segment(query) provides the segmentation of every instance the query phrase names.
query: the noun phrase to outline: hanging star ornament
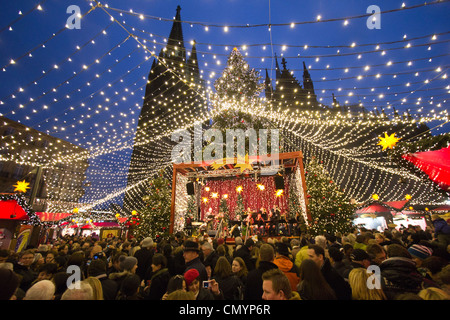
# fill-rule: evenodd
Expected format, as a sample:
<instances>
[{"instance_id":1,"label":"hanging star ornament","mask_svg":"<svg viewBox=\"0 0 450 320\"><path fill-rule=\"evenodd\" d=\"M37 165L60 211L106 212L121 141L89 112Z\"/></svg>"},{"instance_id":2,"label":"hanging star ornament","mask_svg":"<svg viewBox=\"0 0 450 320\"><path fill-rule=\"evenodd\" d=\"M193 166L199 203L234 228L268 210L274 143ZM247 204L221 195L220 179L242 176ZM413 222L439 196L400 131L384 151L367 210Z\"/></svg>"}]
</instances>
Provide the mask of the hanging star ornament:
<instances>
[{"instance_id":1,"label":"hanging star ornament","mask_svg":"<svg viewBox=\"0 0 450 320\"><path fill-rule=\"evenodd\" d=\"M29 183L24 180L22 181L17 181L17 183L16 185L12 185L15 187L14 192L19 192L26 193L27 189L29 189Z\"/></svg>"},{"instance_id":2,"label":"hanging star ornament","mask_svg":"<svg viewBox=\"0 0 450 320\"><path fill-rule=\"evenodd\" d=\"M394 133L389 136L385 131L385 138L379 137L380 141L377 145L381 145L383 147L383 151L388 148L392 149L400 139L395 137L395 133Z\"/></svg>"}]
</instances>

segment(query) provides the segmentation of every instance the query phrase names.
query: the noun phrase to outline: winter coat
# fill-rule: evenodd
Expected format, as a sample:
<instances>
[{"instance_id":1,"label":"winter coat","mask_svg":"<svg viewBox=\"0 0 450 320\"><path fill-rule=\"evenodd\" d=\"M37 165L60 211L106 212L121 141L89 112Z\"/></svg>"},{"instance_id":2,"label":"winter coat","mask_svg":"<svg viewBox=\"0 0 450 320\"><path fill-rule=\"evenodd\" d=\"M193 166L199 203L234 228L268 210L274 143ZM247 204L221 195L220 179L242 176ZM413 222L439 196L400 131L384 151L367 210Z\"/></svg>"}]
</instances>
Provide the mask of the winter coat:
<instances>
[{"instance_id":1,"label":"winter coat","mask_svg":"<svg viewBox=\"0 0 450 320\"><path fill-rule=\"evenodd\" d=\"M321 271L325 279L330 286L334 291L338 300L352 300L352 291L350 286L346 280L332 267L330 262L328 258L326 258L321 268Z\"/></svg>"},{"instance_id":2,"label":"winter coat","mask_svg":"<svg viewBox=\"0 0 450 320\"><path fill-rule=\"evenodd\" d=\"M169 272L167 268L159 270L150 276L149 285L150 286L147 293L144 298L147 300L161 300L163 295L166 293L168 284L171 277ZM148 283L145 284L148 285Z\"/></svg>"},{"instance_id":3,"label":"winter coat","mask_svg":"<svg viewBox=\"0 0 450 320\"><path fill-rule=\"evenodd\" d=\"M16 262L15 264L14 262L13 268L14 272L19 275L21 279L19 287L21 289L25 292L31 287L33 282L37 279L37 273L35 272L30 268L22 265Z\"/></svg>"},{"instance_id":4,"label":"winter coat","mask_svg":"<svg viewBox=\"0 0 450 320\"><path fill-rule=\"evenodd\" d=\"M207 281L208 279L208 277L206 269L204 265L201 261L199 257L196 258L186 263L186 267L184 273L189 270L191 269L195 269L199 272L200 276L200 285L203 281Z\"/></svg>"},{"instance_id":5,"label":"winter coat","mask_svg":"<svg viewBox=\"0 0 450 320\"><path fill-rule=\"evenodd\" d=\"M113 280L108 278L107 274L102 274L102 275L95 276L100 280L103 292L104 301L105 300L114 300L116 299L119 288L117 282Z\"/></svg>"},{"instance_id":6,"label":"winter coat","mask_svg":"<svg viewBox=\"0 0 450 320\"><path fill-rule=\"evenodd\" d=\"M109 279L114 280L117 284L119 292L122 284L122 282L128 275L132 275L134 274L129 271L125 270L126 271L118 272L117 272L109 274Z\"/></svg>"},{"instance_id":7,"label":"winter coat","mask_svg":"<svg viewBox=\"0 0 450 320\"><path fill-rule=\"evenodd\" d=\"M295 257L295 265L299 268L300 268L302 261L309 258L307 253L308 247L308 245L305 246L303 246L297 253Z\"/></svg>"},{"instance_id":8,"label":"winter coat","mask_svg":"<svg viewBox=\"0 0 450 320\"><path fill-rule=\"evenodd\" d=\"M255 265L251 258L251 254L250 251L247 246L243 245L241 247L234 252L233 258L240 257L243 259L247 267L247 270L250 271L255 269Z\"/></svg>"},{"instance_id":9,"label":"winter coat","mask_svg":"<svg viewBox=\"0 0 450 320\"><path fill-rule=\"evenodd\" d=\"M214 276L213 278L218 282L219 286L220 289L223 294L225 300L240 300L241 298L241 293L243 289L243 285L242 283L237 276L233 275L228 276L223 278L218 276Z\"/></svg>"},{"instance_id":10,"label":"winter coat","mask_svg":"<svg viewBox=\"0 0 450 320\"><path fill-rule=\"evenodd\" d=\"M333 266L334 268L344 279L348 279L349 274L353 267L351 264L352 263L346 263L345 261L341 261L339 262L335 262Z\"/></svg>"},{"instance_id":11,"label":"winter coat","mask_svg":"<svg viewBox=\"0 0 450 320\"><path fill-rule=\"evenodd\" d=\"M247 278L247 282L245 287L244 300L262 300L263 291L262 286L263 282L262 278L262 274L267 271L274 269L278 269L277 265L271 262L265 261L259 261L259 267L249 272Z\"/></svg>"},{"instance_id":12,"label":"winter coat","mask_svg":"<svg viewBox=\"0 0 450 320\"><path fill-rule=\"evenodd\" d=\"M213 276L214 273L214 269L216 264L219 257L219 256L216 251L213 251L204 259L203 264L206 266L210 266L211 268L211 272Z\"/></svg>"},{"instance_id":13,"label":"winter coat","mask_svg":"<svg viewBox=\"0 0 450 320\"><path fill-rule=\"evenodd\" d=\"M450 226L444 219L440 218L433 220L433 223L435 231L435 235L443 234L450 235Z\"/></svg>"},{"instance_id":14,"label":"winter coat","mask_svg":"<svg viewBox=\"0 0 450 320\"><path fill-rule=\"evenodd\" d=\"M379 266L381 271L381 287L389 300L394 300L399 294L406 293L412 293L416 294L425 287L433 286L432 283L425 279L417 270L415 262L411 259L402 257L393 257L383 261Z\"/></svg>"},{"instance_id":15,"label":"winter coat","mask_svg":"<svg viewBox=\"0 0 450 320\"><path fill-rule=\"evenodd\" d=\"M142 248L135 252L134 257L138 260L137 265L136 274L140 277L141 281L145 279L145 275L148 269L151 268L152 260L154 253L154 249Z\"/></svg>"},{"instance_id":16,"label":"winter coat","mask_svg":"<svg viewBox=\"0 0 450 320\"><path fill-rule=\"evenodd\" d=\"M288 278L291 285L291 290L296 291L297 286L300 280L299 275L299 271L297 267L295 265L288 257L284 256L279 256L274 259L274 264L278 266L278 267L287 277Z\"/></svg>"}]
</instances>

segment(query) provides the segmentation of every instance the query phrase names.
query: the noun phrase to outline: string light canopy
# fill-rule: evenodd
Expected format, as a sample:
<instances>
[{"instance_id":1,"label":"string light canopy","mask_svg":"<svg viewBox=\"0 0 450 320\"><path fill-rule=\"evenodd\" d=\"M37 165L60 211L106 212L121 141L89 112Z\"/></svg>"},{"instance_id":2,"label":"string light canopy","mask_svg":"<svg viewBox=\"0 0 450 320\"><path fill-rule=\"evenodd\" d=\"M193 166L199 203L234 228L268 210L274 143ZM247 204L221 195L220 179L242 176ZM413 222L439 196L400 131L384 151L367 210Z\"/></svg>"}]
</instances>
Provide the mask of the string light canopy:
<instances>
[{"instance_id":1,"label":"string light canopy","mask_svg":"<svg viewBox=\"0 0 450 320\"><path fill-rule=\"evenodd\" d=\"M404 190L393 191L389 186L399 179L410 179L417 190L412 196L418 203L428 201L433 193L433 187L407 171L394 166L376 146L379 135L373 136L373 127L396 127L395 135L403 139L415 126L431 124L436 135L449 127L444 125L448 120L448 70L446 46L449 39L447 29L424 27L421 32L385 34L378 42L356 38L351 29L365 27L365 21L370 15L364 12L318 12L317 6L309 15L286 19L280 23L255 23L261 16L255 20L206 23L180 19L186 39L194 39L186 53L186 58L193 57L198 65L198 79L193 79L191 71L178 72L183 67L175 57L181 47L168 46L172 39L161 35L167 34L175 19L148 15L143 8L122 9L120 4L103 4L93 1L82 8L82 29L73 31L51 23L37 38L18 47L14 40L29 31L25 27L57 11L42 1L34 7L17 6L9 15L0 33L12 50L0 62L0 74L7 85L0 90L0 112L5 116L87 149L87 153L66 154L61 150L52 149L52 160L37 162L35 153L15 155L14 150L27 141L25 135L1 140L2 161L34 165L47 161L48 166L84 159L89 161L88 178L91 183L81 201L91 207L108 208L111 203L120 202L125 192L144 184L144 175L150 176L170 166L171 134L180 129L192 130L194 123L207 121L220 111L211 105L215 90L213 84L222 71L231 50L238 48L251 66L264 75L266 68L272 86L286 93L275 102L266 98L265 91L261 92L262 102L257 108L261 116L284 129L285 138L308 154L319 156L349 195L361 201L367 199L375 191L384 197L404 197ZM295 99L288 102L287 88L279 84L275 73L285 70L275 66L275 53L286 60L286 70L294 79L301 78L302 62L306 63L313 82L318 104L318 110L307 109L307 100ZM414 5L401 2L383 4L381 13L386 19L439 11L448 1L433 1ZM134 167L136 179L129 185L129 167L133 147L142 146L143 154L155 154L145 159L150 166ZM376 182L376 190L336 178L343 167L346 174ZM139 117L145 97L151 97L150 113L154 112L154 116L140 121ZM330 40L323 28L343 28L346 36ZM242 101L228 101L229 109L246 110L250 106ZM149 78L152 63L166 66L166 71ZM147 92L150 82L164 81L164 85ZM310 37L302 28L320 33L323 37ZM270 27L274 42L267 42L267 31ZM147 133L136 137L135 132L145 127ZM186 7L186 17L201 17L191 14L192 9ZM293 110L285 107L289 104L299 107ZM175 8L163 10L165 16ZM212 21L203 17L197 21Z\"/></svg>"}]
</instances>

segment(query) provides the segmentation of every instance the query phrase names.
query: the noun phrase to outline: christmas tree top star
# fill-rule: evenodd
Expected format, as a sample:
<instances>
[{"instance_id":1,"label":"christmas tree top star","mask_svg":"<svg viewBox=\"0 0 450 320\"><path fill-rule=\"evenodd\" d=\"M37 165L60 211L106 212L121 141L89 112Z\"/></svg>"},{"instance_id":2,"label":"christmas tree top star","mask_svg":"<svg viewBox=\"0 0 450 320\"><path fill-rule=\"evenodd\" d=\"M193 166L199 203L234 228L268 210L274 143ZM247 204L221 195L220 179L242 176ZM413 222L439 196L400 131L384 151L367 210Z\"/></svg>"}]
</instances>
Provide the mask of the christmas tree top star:
<instances>
[{"instance_id":1,"label":"christmas tree top star","mask_svg":"<svg viewBox=\"0 0 450 320\"><path fill-rule=\"evenodd\" d=\"M29 189L29 183L24 180L22 181L17 181L17 183L16 185L12 185L15 187L14 192L21 192L26 193L27 189Z\"/></svg>"},{"instance_id":2,"label":"christmas tree top star","mask_svg":"<svg viewBox=\"0 0 450 320\"><path fill-rule=\"evenodd\" d=\"M381 145L383 147L383 151L388 148L392 149L400 139L395 137L395 133L394 133L389 136L385 131L385 138L379 137L380 141L377 145Z\"/></svg>"}]
</instances>

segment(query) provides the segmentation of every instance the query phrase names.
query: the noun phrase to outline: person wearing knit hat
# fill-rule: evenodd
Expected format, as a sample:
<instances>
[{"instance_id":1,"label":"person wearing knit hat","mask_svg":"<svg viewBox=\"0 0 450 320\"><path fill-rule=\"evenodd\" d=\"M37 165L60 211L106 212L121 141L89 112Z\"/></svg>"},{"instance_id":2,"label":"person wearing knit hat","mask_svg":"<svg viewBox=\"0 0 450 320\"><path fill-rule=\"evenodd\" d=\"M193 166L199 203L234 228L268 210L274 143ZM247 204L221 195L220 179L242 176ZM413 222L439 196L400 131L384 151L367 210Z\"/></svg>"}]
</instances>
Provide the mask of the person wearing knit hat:
<instances>
[{"instance_id":1,"label":"person wearing knit hat","mask_svg":"<svg viewBox=\"0 0 450 320\"><path fill-rule=\"evenodd\" d=\"M203 281L201 282L200 273L195 269L189 269L184 273L184 277L186 284L187 291L193 293L195 297L195 300L219 300L223 299L223 294L220 292L218 283L214 279L208 281L208 288L203 287Z\"/></svg>"},{"instance_id":2,"label":"person wearing knit hat","mask_svg":"<svg viewBox=\"0 0 450 320\"><path fill-rule=\"evenodd\" d=\"M135 273L136 270L138 265L138 260L134 257L125 257L121 265L124 271L128 271L132 273Z\"/></svg>"},{"instance_id":3,"label":"person wearing knit hat","mask_svg":"<svg viewBox=\"0 0 450 320\"><path fill-rule=\"evenodd\" d=\"M143 248L152 247L153 245L153 239L150 237L146 237L148 238L143 239L141 243L141 247Z\"/></svg>"},{"instance_id":4,"label":"person wearing knit hat","mask_svg":"<svg viewBox=\"0 0 450 320\"><path fill-rule=\"evenodd\" d=\"M432 255L432 249L422 245L415 244L408 248L408 251L411 255L413 259L416 263L416 267L420 267L422 264L423 260L424 260Z\"/></svg>"}]
</instances>

